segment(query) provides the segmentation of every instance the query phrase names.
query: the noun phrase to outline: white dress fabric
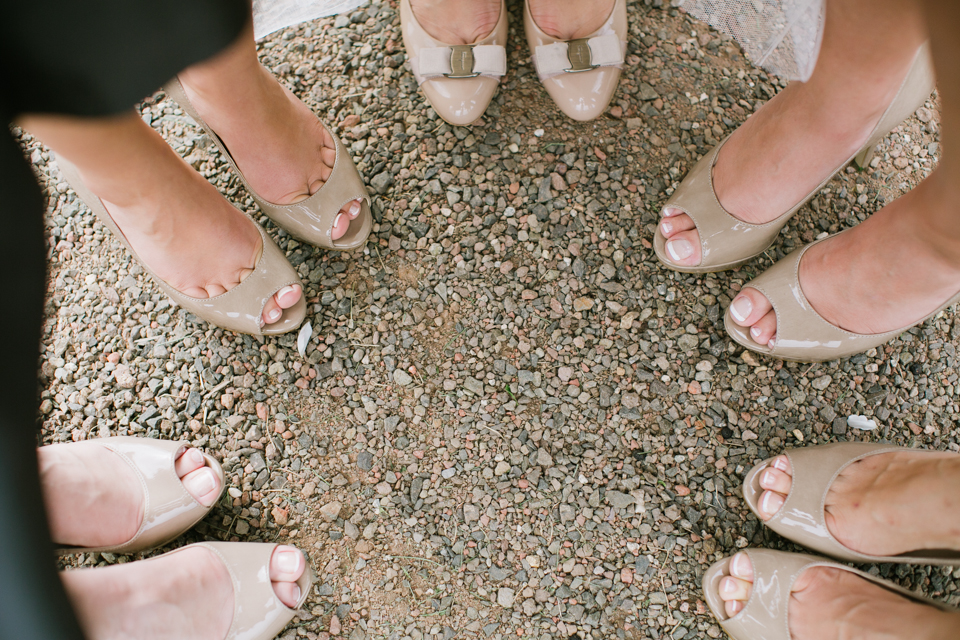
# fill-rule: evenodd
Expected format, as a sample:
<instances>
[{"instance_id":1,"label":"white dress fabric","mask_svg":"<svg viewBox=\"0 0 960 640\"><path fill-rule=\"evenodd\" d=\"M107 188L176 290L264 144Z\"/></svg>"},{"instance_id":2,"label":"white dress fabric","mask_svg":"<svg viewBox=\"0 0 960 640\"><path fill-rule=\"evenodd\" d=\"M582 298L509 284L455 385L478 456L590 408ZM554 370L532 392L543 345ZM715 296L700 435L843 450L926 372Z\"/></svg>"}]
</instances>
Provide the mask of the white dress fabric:
<instances>
[{"instance_id":1,"label":"white dress fabric","mask_svg":"<svg viewBox=\"0 0 960 640\"><path fill-rule=\"evenodd\" d=\"M822 39L825 0L678 0L674 5L718 30L732 36L742 47L752 62L768 71L786 79L806 81L813 72Z\"/></svg>"},{"instance_id":2,"label":"white dress fabric","mask_svg":"<svg viewBox=\"0 0 960 640\"><path fill-rule=\"evenodd\" d=\"M369 0L253 0L253 12L254 34L258 40L273 32L291 25L318 18L351 11L366 3Z\"/></svg>"}]
</instances>

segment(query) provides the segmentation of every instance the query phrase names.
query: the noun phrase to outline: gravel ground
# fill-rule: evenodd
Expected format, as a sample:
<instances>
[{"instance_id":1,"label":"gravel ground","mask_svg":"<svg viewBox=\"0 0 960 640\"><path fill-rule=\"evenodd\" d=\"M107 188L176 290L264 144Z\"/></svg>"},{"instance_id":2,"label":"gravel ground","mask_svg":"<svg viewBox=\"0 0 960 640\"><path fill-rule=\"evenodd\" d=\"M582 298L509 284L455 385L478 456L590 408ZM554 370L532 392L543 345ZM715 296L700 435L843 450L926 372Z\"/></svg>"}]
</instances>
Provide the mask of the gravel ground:
<instances>
[{"instance_id":1,"label":"gravel ground","mask_svg":"<svg viewBox=\"0 0 960 640\"><path fill-rule=\"evenodd\" d=\"M341 134L371 188L377 224L364 251L338 255L299 244L261 218L304 279L314 334L303 359L296 352L296 334L264 340L217 330L173 306L62 182L51 154L24 133L21 139L49 193L50 296L41 377L44 443L127 434L189 440L223 460L229 491L208 518L176 544L208 539L282 541L306 551L320 578L303 612L281 637L425 640L460 638L717 638L722 631L706 610L698 582L708 564L747 545L792 546L760 526L740 499L742 477L753 463L786 447L846 440L886 439L905 445L957 451L959 323L947 312L867 354L819 365L788 364L743 353L722 330L721 312L742 285L795 247L858 222L927 175L938 157L937 106L932 101L886 140L868 171L846 170L793 219L767 254L739 270L704 277L674 273L659 266L650 245L659 207L695 161L784 85L748 64L734 43L657 1L631 2L628 65L609 114L586 125L564 119L535 78L514 5L508 75L483 121L470 128L450 127L426 105L406 64L395 2L376 0L358 12L287 30L260 44L262 61ZM160 92L139 106L144 118L237 205L259 216L252 200L204 135ZM879 573L956 604L959 570L880 566ZM877 433L849 430L844 419L853 412L877 419ZM87 566L133 559L89 553L70 562Z\"/></svg>"}]
</instances>

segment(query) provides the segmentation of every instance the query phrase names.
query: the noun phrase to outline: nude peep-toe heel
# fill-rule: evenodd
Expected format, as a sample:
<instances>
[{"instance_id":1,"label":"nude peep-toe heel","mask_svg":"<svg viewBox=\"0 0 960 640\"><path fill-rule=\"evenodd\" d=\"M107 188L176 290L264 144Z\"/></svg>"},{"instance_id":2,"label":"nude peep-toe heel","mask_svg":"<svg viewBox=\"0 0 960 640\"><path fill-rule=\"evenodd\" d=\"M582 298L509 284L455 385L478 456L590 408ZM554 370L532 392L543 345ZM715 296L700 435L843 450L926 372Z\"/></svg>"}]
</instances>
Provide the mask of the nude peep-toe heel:
<instances>
[{"instance_id":1,"label":"nude peep-toe heel","mask_svg":"<svg viewBox=\"0 0 960 640\"><path fill-rule=\"evenodd\" d=\"M314 580L313 570L308 563L296 583L300 591L300 597L295 608L290 608L278 599L273 589L269 574L270 559L278 544L247 542L203 542L186 546L141 562L149 562L195 548L204 548L216 555L229 574L232 583L234 604L231 626L223 640L272 640L296 615L296 609L301 608L309 596Z\"/></svg>"},{"instance_id":2,"label":"nude peep-toe heel","mask_svg":"<svg viewBox=\"0 0 960 640\"><path fill-rule=\"evenodd\" d=\"M414 75L428 102L442 119L452 125L469 125L481 117L492 99L507 68L505 44L508 32L508 14L505 1L501 1L498 22L490 34L469 45L452 45L438 40L429 35L416 18L408 0L400 0L400 15L403 40Z\"/></svg>"},{"instance_id":3,"label":"nude peep-toe heel","mask_svg":"<svg viewBox=\"0 0 960 640\"><path fill-rule=\"evenodd\" d=\"M151 277L176 304L213 325L236 332L254 335L277 335L295 330L301 325L306 313L306 303L303 294L295 305L282 311L280 320L262 327L262 313L267 302L279 290L291 285L302 286L299 278L279 248L257 223L241 212L256 227L261 238L262 249L252 272L232 289L218 296L209 298L193 298L182 293L162 280L138 256L99 198L87 188L76 167L58 156L57 160L63 176L77 194L97 216L102 224L107 227Z\"/></svg>"},{"instance_id":4,"label":"nude peep-toe heel","mask_svg":"<svg viewBox=\"0 0 960 640\"><path fill-rule=\"evenodd\" d=\"M863 147L844 162L804 198L785 213L765 224L752 224L738 219L723 209L713 188L712 173L720 150L728 138L721 142L697 163L663 207L681 210L693 220L700 238L701 258L699 265L689 266L674 263L666 251L666 240L658 226L655 234L654 246L657 257L664 265L676 271L687 273L708 273L735 268L762 253L774 242L782 227L842 169L853 160L863 167L869 162L877 144L924 103L934 87L934 74L928 44L923 44L897 94L877 124Z\"/></svg>"},{"instance_id":5,"label":"nude peep-toe heel","mask_svg":"<svg viewBox=\"0 0 960 640\"><path fill-rule=\"evenodd\" d=\"M542 84L561 111L574 120L581 121L593 120L604 113L616 92L626 49L628 22L625 0L616 0L608 18L601 28L584 38L568 41L559 40L544 32L533 19L528 2L524 2L524 28L532 58Z\"/></svg>"},{"instance_id":6,"label":"nude peep-toe heel","mask_svg":"<svg viewBox=\"0 0 960 640\"><path fill-rule=\"evenodd\" d=\"M776 316L777 330L772 346L757 344L750 335L750 328L741 326L735 322L728 307L724 315L724 327L730 337L738 344L754 352L784 360L799 362L820 362L833 360L864 352L888 342L910 328L923 322L960 301L960 291L926 316L911 324L894 330L876 334L859 334L847 331L830 323L819 314L805 297L799 279L800 262L807 250L834 235L797 249L743 287L755 289L765 296L772 306Z\"/></svg>"},{"instance_id":7,"label":"nude peep-toe heel","mask_svg":"<svg viewBox=\"0 0 960 640\"><path fill-rule=\"evenodd\" d=\"M188 98L179 79L175 78L164 86L164 90L207 134L219 149L263 213L281 228L299 240L324 249L338 251L350 251L364 246L371 231L373 222L368 193L350 155L337 136L321 122L336 144L336 160L330 175L318 191L304 200L288 205L275 204L264 199L252 189L224 143L201 117ZM352 220L345 236L335 240L331 236L336 217L343 207L355 200L361 200L361 210L356 219Z\"/></svg>"},{"instance_id":8,"label":"nude peep-toe heel","mask_svg":"<svg viewBox=\"0 0 960 640\"><path fill-rule=\"evenodd\" d=\"M848 442L798 448L782 452L790 461L792 472L791 489L783 505L775 515L764 522L760 517L759 502L764 490L760 484L760 476L772 463L774 458L763 461L748 472L743 484L743 495L748 506L764 525L789 540L817 552L843 561L859 563L891 563L945 566L960 566L960 551L945 549L923 549L894 556L876 556L860 553L841 544L830 532L825 520L825 499L833 482L844 469L870 456L895 452L904 452L933 454L940 453L932 450L911 449L879 443Z\"/></svg>"},{"instance_id":9,"label":"nude peep-toe heel","mask_svg":"<svg viewBox=\"0 0 960 640\"><path fill-rule=\"evenodd\" d=\"M187 443L125 436L89 440L62 445L72 447L103 447L114 453L130 466L143 490L143 514L140 527L133 537L123 544L96 548L80 547L58 549L60 555L94 552L101 553L127 554L138 553L162 546L178 537L199 522L212 508L216 501L209 507L203 506L188 493L176 472L175 463L181 451L191 446ZM218 461L201 451L207 468L211 469L218 477L221 495L225 488L224 473Z\"/></svg>"},{"instance_id":10,"label":"nude peep-toe heel","mask_svg":"<svg viewBox=\"0 0 960 640\"><path fill-rule=\"evenodd\" d=\"M888 581L873 576L868 573L817 556L764 549L749 548L744 550L751 562L755 579L750 596L742 610L732 617L727 617L719 590L721 580L730 574L731 557L727 557L711 566L703 576L702 587L707 605L722 627L733 640L792 640L789 628L789 610L793 585L805 570L816 567L825 567L850 572L871 583L909 600L947 612L958 612L955 608L917 594Z\"/></svg>"}]
</instances>

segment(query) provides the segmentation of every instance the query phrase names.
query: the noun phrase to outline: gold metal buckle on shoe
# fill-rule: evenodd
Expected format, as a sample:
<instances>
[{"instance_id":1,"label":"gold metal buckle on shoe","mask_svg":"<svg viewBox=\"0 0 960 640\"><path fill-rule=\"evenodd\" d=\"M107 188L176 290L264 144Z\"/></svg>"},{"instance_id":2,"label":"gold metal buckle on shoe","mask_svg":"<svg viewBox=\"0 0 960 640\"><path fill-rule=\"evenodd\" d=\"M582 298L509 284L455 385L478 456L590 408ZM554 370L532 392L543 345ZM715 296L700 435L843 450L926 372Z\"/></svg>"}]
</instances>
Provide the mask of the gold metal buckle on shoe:
<instances>
[{"instance_id":1,"label":"gold metal buckle on shoe","mask_svg":"<svg viewBox=\"0 0 960 640\"><path fill-rule=\"evenodd\" d=\"M572 67L564 71L567 73L575 73L587 71L597 68L598 65L592 64L592 52L588 43L588 39L578 39L567 42L568 48L567 55Z\"/></svg>"},{"instance_id":2,"label":"gold metal buckle on shoe","mask_svg":"<svg viewBox=\"0 0 960 640\"><path fill-rule=\"evenodd\" d=\"M451 51L451 73L443 75L448 78L473 78L479 76L479 73L474 72L474 58L472 45L455 45L450 47Z\"/></svg>"}]
</instances>

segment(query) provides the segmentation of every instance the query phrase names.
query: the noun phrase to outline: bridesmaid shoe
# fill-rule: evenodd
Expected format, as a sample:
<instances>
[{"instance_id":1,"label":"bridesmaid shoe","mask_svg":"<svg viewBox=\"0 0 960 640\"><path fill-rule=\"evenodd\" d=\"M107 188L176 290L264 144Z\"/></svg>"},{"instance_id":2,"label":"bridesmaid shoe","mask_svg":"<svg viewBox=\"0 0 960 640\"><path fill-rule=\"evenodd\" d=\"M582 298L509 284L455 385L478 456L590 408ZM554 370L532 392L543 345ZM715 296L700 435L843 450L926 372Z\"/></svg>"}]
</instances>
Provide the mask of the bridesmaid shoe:
<instances>
[{"instance_id":1,"label":"bridesmaid shoe","mask_svg":"<svg viewBox=\"0 0 960 640\"><path fill-rule=\"evenodd\" d=\"M370 199L362 180L349 154L338 138L324 125L336 144L336 160L331 173L320 189L311 196L299 202L287 205L270 203L256 193L246 180L225 144L200 116L189 100L178 78L174 79L164 86L164 91L204 130L217 146L264 214L293 237L312 245L329 250L348 251L363 247L371 231L373 222L369 204ZM356 219L352 220L346 235L336 240L332 239L332 230L337 215L346 204L356 200L362 200L361 211Z\"/></svg>"},{"instance_id":2,"label":"bridesmaid shoe","mask_svg":"<svg viewBox=\"0 0 960 640\"><path fill-rule=\"evenodd\" d=\"M442 119L453 125L468 125L479 119L484 113L499 85L500 78L506 73L506 54L505 47L508 31L508 15L505 4L502 0L498 22L489 35L469 45L453 45L441 42L430 36L417 20L408 0L400 0L400 13L403 41L416 79L428 102Z\"/></svg>"},{"instance_id":3,"label":"bridesmaid shoe","mask_svg":"<svg viewBox=\"0 0 960 640\"><path fill-rule=\"evenodd\" d=\"M821 240L794 251L758 277L743 286L756 289L768 299L776 313L777 330L772 346L757 344L750 335L750 328L741 326L734 321L729 306L724 315L724 327L734 341L751 351L785 360L799 362L819 362L833 360L863 352L886 343L905 331L960 301L960 291L927 316L908 326L879 334L856 334L831 324L818 313L804 296L799 280L799 265L804 253Z\"/></svg>"},{"instance_id":4,"label":"bridesmaid shoe","mask_svg":"<svg viewBox=\"0 0 960 640\"><path fill-rule=\"evenodd\" d=\"M191 528L213 508L203 506L187 492L176 472L175 465L179 453L190 446L186 443L124 436L91 440L70 444L71 447L99 446L107 449L119 456L130 466L143 489L143 515L140 527L131 539L120 545L95 548L65 548L58 551L61 555L92 552L122 554L138 553L161 546L175 539ZM204 453L205 466L214 471L218 478L222 493L225 487L224 472L216 459Z\"/></svg>"},{"instance_id":5,"label":"bridesmaid shoe","mask_svg":"<svg viewBox=\"0 0 960 640\"><path fill-rule=\"evenodd\" d=\"M894 99L879 121L862 149L840 165L834 172L787 212L766 224L753 224L739 220L722 208L713 188L712 173L723 141L697 163L663 207L681 210L694 221L700 238L701 260L697 266L680 265L672 261L666 248L666 240L658 226L654 240L655 252L661 263L673 270L685 273L705 273L733 269L762 253L773 243L781 229L794 214L811 199L844 167L852 161L865 168L877 144L924 103L934 87L934 76L928 45L924 44L918 52L911 68Z\"/></svg>"},{"instance_id":6,"label":"bridesmaid shoe","mask_svg":"<svg viewBox=\"0 0 960 640\"><path fill-rule=\"evenodd\" d=\"M545 33L535 22L530 12L529 1L524 4L524 26L528 44L536 70L542 83L553 100L566 115L577 121L587 121L595 119L606 110L617 88L626 48L628 22L625 0L615 0L614 8L604 25L592 34L584 38L568 41L559 40Z\"/></svg>"},{"instance_id":7,"label":"bridesmaid shoe","mask_svg":"<svg viewBox=\"0 0 960 640\"><path fill-rule=\"evenodd\" d=\"M228 542L204 542L186 546L142 562L147 562L172 555L191 548L202 547L214 553L222 563L230 575L234 593L234 606L231 626L224 640L272 640L296 616L296 610L288 607L278 599L273 589L269 575L270 560L274 550L278 545L270 543ZM301 592L296 608L300 608L309 596L314 580L312 568L308 564L296 582Z\"/></svg>"},{"instance_id":8,"label":"bridesmaid shoe","mask_svg":"<svg viewBox=\"0 0 960 640\"><path fill-rule=\"evenodd\" d=\"M141 265L151 277L176 304L211 324L232 331L254 335L276 335L293 331L300 326L306 314L305 296L301 295L297 303L291 307L282 310L281 318L276 322L262 327L262 313L267 302L279 290L291 285L302 285L299 278L281 251L259 225L247 216L251 223L255 225L261 237L262 249L253 271L237 285L225 293L211 298L193 298L182 293L159 278L137 255L99 198L89 190L83 182L76 168L62 158L57 158L63 176L77 194Z\"/></svg>"},{"instance_id":9,"label":"bridesmaid shoe","mask_svg":"<svg viewBox=\"0 0 960 640\"><path fill-rule=\"evenodd\" d=\"M826 567L851 572L863 579L914 602L948 612L957 612L958 610L907 590L891 582L877 578L865 572L815 556L762 549L745 549L753 567L754 579L750 596L743 609L731 617L727 617L719 590L722 579L730 574L730 556L711 566L703 576L702 587L707 605L722 627L733 640L791 640L788 615L793 585L805 570L815 567Z\"/></svg>"},{"instance_id":10,"label":"bridesmaid shoe","mask_svg":"<svg viewBox=\"0 0 960 640\"><path fill-rule=\"evenodd\" d=\"M919 550L895 556L875 556L859 553L842 545L828 530L824 513L824 502L832 483L845 468L870 456L901 451L938 453L933 451L912 449L876 443L858 443L839 443L788 450L783 453L790 460L793 478L790 492L780 510L766 522L760 517L759 502L764 491L760 484L760 476L773 463L773 458L763 461L748 472L743 484L743 495L748 506L763 524L782 536L802 546L843 561L858 563L889 563L960 566L960 552L953 550Z\"/></svg>"}]
</instances>

